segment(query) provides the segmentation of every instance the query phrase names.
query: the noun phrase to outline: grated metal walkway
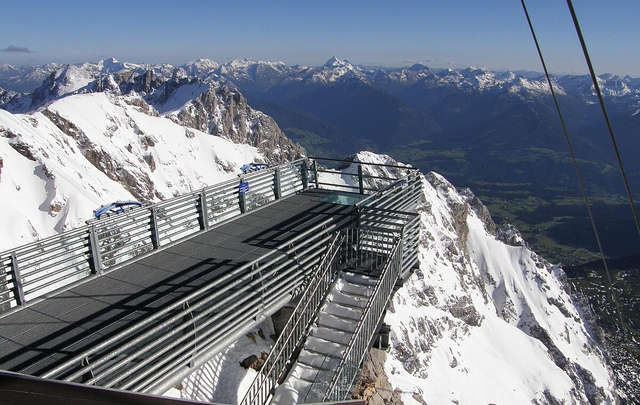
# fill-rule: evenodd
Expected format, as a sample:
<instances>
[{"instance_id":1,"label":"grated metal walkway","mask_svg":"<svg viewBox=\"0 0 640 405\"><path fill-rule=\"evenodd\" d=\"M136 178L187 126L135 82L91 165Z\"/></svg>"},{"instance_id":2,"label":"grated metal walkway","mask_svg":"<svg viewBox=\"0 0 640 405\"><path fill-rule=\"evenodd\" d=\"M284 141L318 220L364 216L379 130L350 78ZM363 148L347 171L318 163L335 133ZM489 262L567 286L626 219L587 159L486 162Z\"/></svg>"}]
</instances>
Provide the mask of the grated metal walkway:
<instances>
[{"instance_id":1,"label":"grated metal walkway","mask_svg":"<svg viewBox=\"0 0 640 405\"><path fill-rule=\"evenodd\" d=\"M253 211L223 225L189 239L56 295L0 318L0 369L40 376L67 359L95 345L145 318L149 314L178 300L207 282L259 257L314 224L333 217L339 228L351 222L351 207L319 201L318 197L327 191L312 189L284 199L261 209Z\"/></svg>"}]
</instances>

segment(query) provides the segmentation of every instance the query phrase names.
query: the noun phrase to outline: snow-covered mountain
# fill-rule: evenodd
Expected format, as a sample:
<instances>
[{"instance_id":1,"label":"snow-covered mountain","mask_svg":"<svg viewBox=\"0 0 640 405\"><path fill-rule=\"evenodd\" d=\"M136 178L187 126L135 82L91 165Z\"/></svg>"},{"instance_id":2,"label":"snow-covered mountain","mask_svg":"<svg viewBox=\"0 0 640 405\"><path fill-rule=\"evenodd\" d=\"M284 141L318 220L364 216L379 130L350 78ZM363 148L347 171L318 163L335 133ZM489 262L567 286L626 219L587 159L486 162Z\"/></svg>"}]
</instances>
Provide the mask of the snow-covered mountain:
<instances>
[{"instance_id":1,"label":"snow-covered mountain","mask_svg":"<svg viewBox=\"0 0 640 405\"><path fill-rule=\"evenodd\" d=\"M66 65L54 70L33 93L15 93L0 112L0 194L0 205L5 231L0 234L0 251L75 227L91 217L94 209L105 203L120 200L155 201L189 192L236 175L242 165L252 161L261 161L277 164L303 156L304 150L286 138L272 118L250 107L240 92L210 78L201 79L189 75L185 69L120 63L113 59L96 64Z\"/></svg>"},{"instance_id":2,"label":"snow-covered mountain","mask_svg":"<svg viewBox=\"0 0 640 405\"><path fill-rule=\"evenodd\" d=\"M21 66L16 66L5 64L0 65L0 87L9 90L20 93L23 92L30 92L41 85L44 80L53 72L62 66L59 64L51 63L39 66L31 66L27 65Z\"/></svg>"},{"instance_id":3,"label":"snow-covered mountain","mask_svg":"<svg viewBox=\"0 0 640 405\"><path fill-rule=\"evenodd\" d=\"M405 404L440 403L481 404L485 403L582 404L614 403L616 398L612 372L596 337L597 327L572 298L562 269L547 262L529 249L513 226L497 229L486 209L470 190L458 190L439 174L430 173L426 176L425 201L421 208L422 230L422 245L420 249L420 269L394 297L393 306L386 318L392 329L392 345L385 369L394 388L400 391Z\"/></svg>"},{"instance_id":4,"label":"snow-covered mountain","mask_svg":"<svg viewBox=\"0 0 640 405\"><path fill-rule=\"evenodd\" d=\"M95 78L99 75L126 71L138 76L150 70L162 81L169 79L178 67L191 77L200 79L215 78L252 91L266 91L277 85L295 82L325 84L354 79L382 88L398 90L425 81L432 87L454 87L460 89L484 91L509 91L513 93L523 89L548 93L548 87L542 74L534 78L530 75L517 74L511 71L497 72L485 68L471 67L463 69L445 69L437 72L419 63L409 67L374 69L364 68L333 56L320 67L288 66L282 62L256 61L247 59L235 60L223 64L207 59L202 59L177 67L167 64L154 65L119 62L114 58L102 60L97 63L84 63L76 65L49 64L40 66L24 66L0 65L0 88L19 93L30 93L53 75L60 76L59 69L72 69L81 70ZM627 76L623 77L606 73L599 76L599 83L606 97L613 99L623 98L640 100L640 79ZM568 94L588 100L595 100L594 88L588 75L553 76L559 94ZM74 78L78 80L75 90L80 88L82 73L77 73ZM68 90L74 88L74 82L62 87Z\"/></svg>"},{"instance_id":5,"label":"snow-covered mountain","mask_svg":"<svg viewBox=\"0 0 640 405\"><path fill-rule=\"evenodd\" d=\"M287 139L272 118L251 108L242 94L236 89L221 82L218 76L209 74L209 68L220 66L210 61L198 61L184 67L175 68L170 65L146 65L123 63L111 58L96 64L64 65L55 70L31 93L19 93L0 89L0 107L12 113L30 114L49 109L50 105L68 96L93 93L106 93L115 102L121 96L148 114L167 118L180 125L231 140L237 143L244 143L257 147L270 163L279 163L304 155L304 150Z\"/></svg>"},{"instance_id":6,"label":"snow-covered mountain","mask_svg":"<svg viewBox=\"0 0 640 405\"><path fill-rule=\"evenodd\" d=\"M507 91L518 83L533 83L514 74L498 74L480 69L439 72L417 67L391 73L363 69L337 59L320 68L293 67L267 62L234 62L222 65L203 60L184 67L123 64L111 59L100 63L58 67L34 93L5 92L0 118L0 207L4 232L0 233L0 251L74 227L91 217L93 209L108 201L134 199L153 201L194 190L236 175L242 164L259 159L277 163L293 159L303 151L288 141L271 118L251 108L236 87L236 82L269 76L272 83L321 80L366 80L370 83L386 81L388 87L404 81L403 88L420 83L437 86L446 81L462 86ZM405 404L444 403L484 403L585 404L615 403L614 377L596 340L597 327L571 297L562 269L546 262L525 246L514 227L496 228L483 204L468 190L459 191L440 175L428 173L420 213L422 218L420 268L396 295L385 322L391 325L391 346L385 367L387 376ZM204 379L220 380L203 371L184 382L184 387L202 384L197 395L205 395ZM212 372L237 376L239 388L253 377L252 371L222 370L213 366ZM391 163L390 157L359 153L357 159ZM217 387L207 400L228 402L212 395L227 390ZM235 356L233 348L219 356ZM250 338L236 344L251 345Z\"/></svg>"},{"instance_id":7,"label":"snow-covered mountain","mask_svg":"<svg viewBox=\"0 0 640 405\"><path fill-rule=\"evenodd\" d=\"M0 173L0 211L2 215L3 231L0 235L0 251L75 227L92 217L92 211L102 204L118 200L136 200L148 202L179 195L237 175L240 166L248 162L266 158L255 147L241 144L180 125L168 119L158 116L155 110L138 97L119 96L104 92L76 95L60 99L39 112L31 114L12 114L0 109L0 157L4 163Z\"/></svg>"}]
</instances>

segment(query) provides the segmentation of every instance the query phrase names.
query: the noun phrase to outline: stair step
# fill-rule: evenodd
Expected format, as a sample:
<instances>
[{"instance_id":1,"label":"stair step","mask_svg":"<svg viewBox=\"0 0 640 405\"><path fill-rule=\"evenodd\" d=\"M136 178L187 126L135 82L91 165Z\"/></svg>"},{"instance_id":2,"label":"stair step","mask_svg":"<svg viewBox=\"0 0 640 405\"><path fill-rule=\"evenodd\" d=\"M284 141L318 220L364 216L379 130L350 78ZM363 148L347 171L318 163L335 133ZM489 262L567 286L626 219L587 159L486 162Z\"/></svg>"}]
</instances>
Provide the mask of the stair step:
<instances>
[{"instance_id":1,"label":"stair step","mask_svg":"<svg viewBox=\"0 0 640 405\"><path fill-rule=\"evenodd\" d=\"M344 329L338 327L317 322L316 324L319 328L326 329L347 334L353 334L353 333L355 329L355 325L353 330Z\"/></svg>"},{"instance_id":2,"label":"stair step","mask_svg":"<svg viewBox=\"0 0 640 405\"><path fill-rule=\"evenodd\" d=\"M307 363L298 359L297 362L299 364L316 370L321 371L328 371L332 370L330 368L326 368Z\"/></svg>"},{"instance_id":3,"label":"stair step","mask_svg":"<svg viewBox=\"0 0 640 405\"><path fill-rule=\"evenodd\" d=\"M358 309L362 309L366 306L367 300L361 299L340 294L330 294L328 298L328 303L324 305L332 304L344 306L349 308ZM324 311L324 307L322 310Z\"/></svg>"},{"instance_id":4,"label":"stair step","mask_svg":"<svg viewBox=\"0 0 640 405\"><path fill-rule=\"evenodd\" d=\"M324 356L335 360L339 360L342 358L339 356L337 356L331 353L326 353L319 351L315 350L305 346L303 353L310 353L308 354L313 355Z\"/></svg>"},{"instance_id":5,"label":"stair step","mask_svg":"<svg viewBox=\"0 0 640 405\"><path fill-rule=\"evenodd\" d=\"M311 366L324 369L333 369L334 365L338 364L340 359L330 355L308 351L305 348L298 357L298 361Z\"/></svg>"},{"instance_id":6,"label":"stair step","mask_svg":"<svg viewBox=\"0 0 640 405\"><path fill-rule=\"evenodd\" d=\"M347 333L340 331L333 330L324 328L313 327L310 332L310 335L331 342L344 346L347 345L351 337L352 333Z\"/></svg>"},{"instance_id":7,"label":"stair step","mask_svg":"<svg viewBox=\"0 0 640 405\"><path fill-rule=\"evenodd\" d=\"M356 283L343 279L341 279L337 285L340 290L344 292L354 293L355 294L369 296L375 287L374 285L364 284L360 284Z\"/></svg>"},{"instance_id":8,"label":"stair step","mask_svg":"<svg viewBox=\"0 0 640 405\"><path fill-rule=\"evenodd\" d=\"M351 320L353 319L345 320L344 318L340 318L330 314L320 314L316 320L316 324L320 327L326 327L332 329L338 330L350 334L354 332L357 324L357 320Z\"/></svg>"},{"instance_id":9,"label":"stair step","mask_svg":"<svg viewBox=\"0 0 640 405\"><path fill-rule=\"evenodd\" d=\"M370 296L370 294L361 294L357 292L350 291L340 290L340 294L353 298L367 300Z\"/></svg>"},{"instance_id":10,"label":"stair step","mask_svg":"<svg viewBox=\"0 0 640 405\"><path fill-rule=\"evenodd\" d=\"M290 376L306 381L313 383L316 379L317 375L320 371L319 369L296 361L293 366L291 370Z\"/></svg>"},{"instance_id":11,"label":"stair step","mask_svg":"<svg viewBox=\"0 0 640 405\"><path fill-rule=\"evenodd\" d=\"M341 358L343 354L345 349L345 345L335 342L331 342L321 338L313 336L310 336L306 339L303 350L319 353L325 354L332 357Z\"/></svg>"},{"instance_id":12,"label":"stair step","mask_svg":"<svg viewBox=\"0 0 640 405\"><path fill-rule=\"evenodd\" d=\"M328 305L323 308L323 313L332 315L345 320L357 322L360 318L363 312L361 308L353 308L337 305Z\"/></svg>"},{"instance_id":13,"label":"stair step","mask_svg":"<svg viewBox=\"0 0 640 405\"><path fill-rule=\"evenodd\" d=\"M350 283L359 285L364 286L369 286L369 287L377 285L377 278L372 277L352 272L344 272L344 270L341 274L341 278Z\"/></svg>"}]
</instances>

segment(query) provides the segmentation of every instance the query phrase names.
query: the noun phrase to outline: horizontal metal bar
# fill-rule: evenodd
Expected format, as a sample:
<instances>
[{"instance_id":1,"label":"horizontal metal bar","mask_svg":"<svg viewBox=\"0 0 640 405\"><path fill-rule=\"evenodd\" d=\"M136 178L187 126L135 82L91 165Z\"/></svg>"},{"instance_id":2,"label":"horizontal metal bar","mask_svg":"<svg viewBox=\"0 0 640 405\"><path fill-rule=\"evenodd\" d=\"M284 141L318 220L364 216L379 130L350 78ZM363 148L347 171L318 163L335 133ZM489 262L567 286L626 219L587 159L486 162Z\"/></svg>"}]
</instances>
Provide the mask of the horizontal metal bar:
<instances>
[{"instance_id":1,"label":"horizontal metal bar","mask_svg":"<svg viewBox=\"0 0 640 405\"><path fill-rule=\"evenodd\" d=\"M319 181L317 184L322 185L327 185L335 187L339 187L353 189L359 189L359 187L357 186L352 186L341 184L330 183L322 182Z\"/></svg>"},{"instance_id":2,"label":"horizontal metal bar","mask_svg":"<svg viewBox=\"0 0 640 405\"><path fill-rule=\"evenodd\" d=\"M309 156L308 159L319 161L329 161L347 163L357 165L361 164L362 165L371 166L386 167L402 169L411 170L417 171L419 169L416 168L398 165L394 165L375 163L355 162L342 159L325 158L319 157L315 157Z\"/></svg>"},{"instance_id":3,"label":"horizontal metal bar","mask_svg":"<svg viewBox=\"0 0 640 405\"><path fill-rule=\"evenodd\" d=\"M72 277L76 275L84 274L86 273L88 278L90 275L90 269L88 268L86 269L78 270L78 271L66 274L64 278L53 279L49 282L38 285L37 288L30 290L25 290L25 295L32 295L36 292L53 285L61 283ZM23 287L34 283L23 282ZM68 281L65 285L70 283ZM35 298L34 296L30 298ZM73 280L76 281L78 280Z\"/></svg>"},{"instance_id":4,"label":"horizontal metal bar","mask_svg":"<svg viewBox=\"0 0 640 405\"><path fill-rule=\"evenodd\" d=\"M112 251L106 252L101 254L103 262L105 268L112 267L117 264L123 264L121 263L114 263L108 266L108 262L113 262L120 258L130 255L137 250L142 250L149 251L153 250L153 243L149 241L148 243L137 246L129 245ZM128 258L130 259L136 256Z\"/></svg>"},{"instance_id":5,"label":"horizontal metal bar","mask_svg":"<svg viewBox=\"0 0 640 405\"><path fill-rule=\"evenodd\" d=\"M88 227L84 226L66 232L64 233L52 236L32 242L28 244L0 253L0 256L10 255L11 252L15 252L19 254L23 255L42 248L64 243L65 240L71 240L82 237L83 234L88 234Z\"/></svg>"},{"instance_id":6,"label":"horizontal metal bar","mask_svg":"<svg viewBox=\"0 0 640 405\"><path fill-rule=\"evenodd\" d=\"M23 286L35 284L43 280L50 279L62 280L65 277L60 277L61 274L70 269L79 267L82 263L72 263L64 267L58 268L53 269L53 268L46 270L53 270L55 274L48 274L42 275L38 277L31 277L37 273L26 274L22 273L23 282ZM81 269L78 269L78 271L90 271L90 266L85 261L85 267Z\"/></svg>"},{"instance_id":7,"label":"horizontal metal bar","mask_svg":"<svg viewBox=\"0 0 640 405\"><path fill-rule=\"evenodd\" d=\"M88 248L89 244L87 233L87 238L79 239L70 239L70 242L63 245L53 244L57 248L48 251L41 249L35 249L27 254L23 252L15 252L21 263L25 263L34 260L41 262L56 258L69 253L69 251L81 248Z\"/></svg>"},{"instance_id":8,"label":"horizontal metal bar","mask_svg":"<svg viewBox=\"0 0 640 405\"><path fill-rule=\"evenodd\" d=\"M284 257L284 253L273 251L265 254L251 262L237 268L227 273L219 279L208 283L195 291L189 294L181 300L167 306L136 324L118 333L118 334L88 350L84 351L44 374L43 377L50 378L77 362L88 356L92 353L104 348L113 341L121 339L157 319L170 311L179 307L185 302L190 301L214 287L247 269L251 268L257 263L271 256L280 257ZM329 218L309 230L308 232L312 231L332 221L332 218ZM214 299L217 295L211 295L196 305L202 305L202 303Z\"/></svg>"},{"instance_id":9,"label":"horizontal metal bar","mask_svg":"<svg viewBox=\"0 0 640 405\"><path fill-rule=\"evenodd\" d=\"M89 252L82 252L73 256L57 256L56 259L61 259L53 262L31 262L31 263L20 260L21 271L22 279L31 278L41 273L48 271L60 271L58 267L70 261L73 261L73 266L79 265L83 261L89 268L88 257ZM85 260L76 260L81 258Z\"/></svg>"}]
</instances>

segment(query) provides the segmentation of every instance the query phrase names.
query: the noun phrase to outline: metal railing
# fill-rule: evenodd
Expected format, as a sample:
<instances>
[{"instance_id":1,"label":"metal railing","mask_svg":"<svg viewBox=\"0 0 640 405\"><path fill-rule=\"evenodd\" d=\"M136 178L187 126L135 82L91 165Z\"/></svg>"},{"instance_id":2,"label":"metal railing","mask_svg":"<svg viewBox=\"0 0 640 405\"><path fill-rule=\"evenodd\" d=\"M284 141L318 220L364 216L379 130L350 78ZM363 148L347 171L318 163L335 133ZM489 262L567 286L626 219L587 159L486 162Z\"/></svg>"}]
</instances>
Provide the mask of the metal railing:
<instances>
[{"instance_id":1,"label":"metal railing","mask_svg":"<svg viewBox=\"0 0 640 405\"><path fill-rule=\"evenodd\" d=\"M247 405L265 404L273 396L273 390L286 374L295 359L296 354L303 342L314 319L337 276L337 270L340 258L340 249L343 245L345 238L344 233L340 232L334 236L331 244L325 254L317 271L312 274L307 283L305 291L301 294L300 299L278 339L274 344L261 370L257 375L240 404Z\"/></svg>"},{"instance_id":2,"label":"metal railing","mask_svg":"<svg viewBox=\"0 0 640 405\"><path fill-rule=\"evenodd\" d=\"M254 323L266 310L284 299L288 301L293 293L302 286L308 276L312 274L331 245L331 233L335 228L331 218L308 229L259 258L227 272L190 293L141 318L138 322L96 344L82 350L72 357L43 374L42 377L144 392L154 392L154 387L176 368L190 366L194 359L203 353L208 353L236 331Z\"/></svg>"},{"instance_id":3,"label":"metal railing","mask_svg":"<svg viewBox=\"0 0 640 405\"><path fill-rule=\"evenodd\" d=\"M402 269L402 256L403 252L402 239L395 236L386 264L383 269L371 295L366 304L352 336L346 348L338 366L328 386L322 401L342 400L350 396L355 382L360 372L362 364L366 357L375 333L381 322L394 288Z\"/></svg>"},{"instance_id":4,"label":"metal railing","mask_svg":"<svg viewBox=\"0 0 640 405\"><path fill-rule=\"evenodd\" d=\"M96 276L160 248L207 230L212 226L269 203L304 190L309 184L309 170L306 158L292 163L251 173L201 190L120 214L90 221L86 226L0 253L0 313L14 307L19 307L47 293L68 287L81 280ZM342 176L355 178L360 186L344 186L358 189L361 193L372 191L377 192L357 204L397 210L412 210L419 198L420 178L416 169L405 167L314 158L311 165L316 186L343 187L338 183L318 183L318 173L335 173L334 169L322 169L318 161L329 162L345 169ZM378 174L363 174L363 167L368 167L383 171ZM240 191L240 184L248 184L249 191ZM399 177L384 177L393 173Z\"/></svg>"},{"instance_id":5,"label":"metal railing","mask_svg":"<svg viewBox=\"0 0 640 405\"><path fill-rule=\"evenodd\" d=\"M356 204L358 206L367 206L399 211L411 212L415 212L417 206L422 197L422 182L421 177L418 171L412 170L406 176L396 180L367 197Z\"/></svg>"},{"instance_id":6,"label":"metal railing","mask_svg":"<svg viewBox=\"0 0 640 405\"><path fill-rule=\"evenodd\" d=\"M356 191L361 194L369 194L369 192L377 192L386 186L391 185L399 180L403 179L412 173L417 173L418 170L409 166L393 165L373 163L357 162L317 157L309 157L312 161L310 170L313 174L313 178L316 188L326 188L344 190ZM322 174L327 174L332 175L339 174L344 181L343 183L335 182L330 182L321 180ZM373 174L365 173L365 166L368 172Z\"/></svg>"},{"instance_id":7,"label":"metal railing","mask_svg":"<svg viewBox=\"0 0 640 405\"><path fill-rule=\"evenodd\" d=\"M308 173L305 158L292 163L251 173L204 189L120 214L89 221L88 225L0 253L0 313L14 307L19 307L49 292L68 287L81 280L100 275L107 271L160 248L207 230L212 226L281 198L297 193L306 187ZM250 190L241 193L239 185L245 183Z\"/></svg>"},{"instance_id":8,"label":"metal railing","mask_svg":"<svg viewBox=\"0 0 640 405\"><path fill-rule=\"evenodd\" d=\"M362 227L392 231L402 235L404 249L401 278L405 278L417 262L418 256L419 233L420 227L419 214L410 212L397 211L369 206L359 206L358 226Z\"/></svg>"}]
</instances>

